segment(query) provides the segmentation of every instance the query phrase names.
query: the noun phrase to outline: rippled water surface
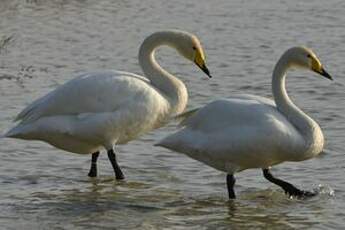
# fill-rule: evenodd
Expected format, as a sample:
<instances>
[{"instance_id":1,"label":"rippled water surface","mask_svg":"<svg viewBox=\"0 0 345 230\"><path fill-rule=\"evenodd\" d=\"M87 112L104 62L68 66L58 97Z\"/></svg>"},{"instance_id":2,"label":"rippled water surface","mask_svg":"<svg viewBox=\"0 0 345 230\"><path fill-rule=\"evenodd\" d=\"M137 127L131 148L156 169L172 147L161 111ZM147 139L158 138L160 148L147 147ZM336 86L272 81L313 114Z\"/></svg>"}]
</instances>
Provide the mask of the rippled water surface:
<instances>
[{"instance_id":1,"label":"rippled water surface","mask_svg":"<svg viewBox=\"0 0 345 230\"><path fill-rule=\"evenodd\" d=\"M199 0L184 1L152 0L113 1L109 0L92 1L82 0L1 0L0 5L0 129L2 133L14 124L10 123L18 112L33 100L69 80L77 73L97 69L115 69L141 73L137 59L138 48L145 37L155 31L170 28L184 29L198 35L207 53L209 67L215 78L209 80L193 65L179 57L174 51L162 48L158 54L160 63L186 83L190 95L189 108L204 104L213 99L230 96L235 93L248 93L270 96L270 77L274 64L285 49L297 45L306 45L314 49L336 81L330 82L307 72L291 72L287 86L290 94L296 103L320 123L327 141L325 154L315 159L298 163L287 163L274 167L273 173L301 187L321 191L319 196L306 200L288 199L278 187L266 181L259 170L249 170L236 174L238 200L228 203L225 185L225 175L187 157L151 145L174 130L174 124L162 128L124 146L118 146L119 161L127 178L125 182L116 182L110 165L105 154L101 155L99 162L99 176L96 180L87 177L91 156L81 156L67 153L40 142L27 142L18 140L0 139L0 229L224 229L287 229L304 228L340 229L345 223L344 133L345 129L344 81L345 39L345 2L340 0L290 1L277 1L221 0L217 1Z\"/></svg>"}]
</instances>

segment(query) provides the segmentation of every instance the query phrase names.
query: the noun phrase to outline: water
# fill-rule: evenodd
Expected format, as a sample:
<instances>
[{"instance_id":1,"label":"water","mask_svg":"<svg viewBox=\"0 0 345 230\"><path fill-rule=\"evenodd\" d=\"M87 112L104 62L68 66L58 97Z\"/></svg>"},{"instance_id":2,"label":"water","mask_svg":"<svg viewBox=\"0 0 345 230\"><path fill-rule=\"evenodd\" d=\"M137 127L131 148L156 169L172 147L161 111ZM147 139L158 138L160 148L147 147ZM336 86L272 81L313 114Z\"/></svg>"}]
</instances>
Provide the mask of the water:
<instances>
[{"instance_id":1,"label":"water","mask_svg":"<svg viewBox=\"0 0 345 230\"><path fill-rule=\"evenodd\" d=\"M275 62L288 47L305 44L313 49L336 81L330 82L307 72L292 72L287 85L292 98L321 125L327 141L325 154L315 159L298 163L286 163L273 168L273 174L306 189L321 191L319 196L306 200L288 199L278 187L266 181L259 170L249 170L237 174L236 191L239 199L228 203L224 174L186 157L151 145L174 130L174 124L151 133L127 145L118 147L120 163L128 180L124 182L116 182L110 165L104 153L99 160L99 176L96 180L87 177L90 161L90 156L81 156L63 152L43 143L4 139L0 145L0 229L225 229L284 229L307 228L338 229L345 225L344 136L344 70L343 65L345 46L344 14L345 2L340 0L290 1L233 1L221 0L212 2L205 0L180 1L140 0L125 1L49 0L2 0L0 4L0 39L7 40L0 50L0 129L2 133L14 124L10 122L18 112L33 100L72 78L74 74L88 70L112 68L141 73L137 59L138 47L146 36L155 31L170 28L184 29L198 35L206 51L209 67L214 78L210 80L196 67L179 57L174 51L163 49L159 52L159 60L164 67L181 78L190 90L189 108L207 103L213 99L230 96L235 93L248 93L270 96L270 77Z\"/></svg>"}]
</instances>

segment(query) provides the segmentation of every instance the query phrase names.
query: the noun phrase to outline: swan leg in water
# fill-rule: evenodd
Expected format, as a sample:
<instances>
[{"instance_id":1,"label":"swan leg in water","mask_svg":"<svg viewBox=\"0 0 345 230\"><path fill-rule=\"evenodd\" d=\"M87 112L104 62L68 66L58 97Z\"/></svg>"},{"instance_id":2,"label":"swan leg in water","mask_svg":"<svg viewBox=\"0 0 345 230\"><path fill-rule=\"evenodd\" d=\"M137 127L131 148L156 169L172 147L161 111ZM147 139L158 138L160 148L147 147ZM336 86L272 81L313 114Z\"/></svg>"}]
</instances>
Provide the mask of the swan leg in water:
<instances>
[{"instance_id":1,"label":"swan leg in water","mask_svg":"<svg viewBox=\"0 0 345 230\"><path fill-rule=\"evenodd\" d=\"M113 149L109 149L111 150L108 150L108 157L111 163L114 170L115 176L117 180L122 180L124 179L124 175L121 170L118 164L117 165L116 156Z\"/></svg>"},{"instance_id":2,"label":"swan leg in water","mask_svg":"<svg viewBox=\"0 0 345 230\"><path fill-rule=\"evenodd\" d=\"M121 180L124 179L124 175L121 170L121 169L116 160L116 156L112 148L108 152L108 157L111 163L114 170L115 176L117 180ZM91 165L90 172L89 170L88 176L91 177L96 177L97 175L97 160L99 156L100 152L96 152L92 154Z\"/></svg>"},{"instance_id":3,"label":"swan leg in water","mask_svg":"<svg viewBox=\"0 0 345 230\"><path fill-rule=\"evenodd\" d=\"M227 177L227 186L229 199L235 199L236 197L234 190L234 187L236 180L233 174L228 174Z\"/></svg>"},{"instance_id":4,"label":"swan leg in water","mask_svg":"<svg viewBox=\"0 0 345 230\"><path fill-rule=\"evenodd\" d=\"M99 151L97 152L96 152L92 154L91 165L90 170L88 174L89 177L96 177L97 175L97 160L100 153Z\"/></svg>"},{"instance_id":5,"label":"swan leg in water","mask_svg":"<svg viewBox=\"0 0 345 230\"><path fill-rule=\"evenodd\" d=\"M297 188L293 185L287 182L280 179L276 178L273 176L268 168L265 169L263 169L263 174L266 179L275 184L281 187L285 192L287 194L290 196L301 197L311 197L316 195L316 192L304 191Z\"/></svg>"}]
</instances>

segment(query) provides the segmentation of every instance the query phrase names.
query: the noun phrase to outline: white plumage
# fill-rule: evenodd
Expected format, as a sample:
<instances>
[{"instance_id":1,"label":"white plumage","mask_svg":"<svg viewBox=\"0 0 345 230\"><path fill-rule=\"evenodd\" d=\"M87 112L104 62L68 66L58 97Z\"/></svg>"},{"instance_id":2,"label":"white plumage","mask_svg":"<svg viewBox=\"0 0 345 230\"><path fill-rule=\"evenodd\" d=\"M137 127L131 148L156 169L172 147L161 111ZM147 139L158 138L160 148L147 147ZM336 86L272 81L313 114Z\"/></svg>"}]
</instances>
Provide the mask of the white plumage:
<instances>
[{"instance_id":1,"label":"white plumage","mask_svg":"<svg viewBox=\"0 0 345 230\"><path fill-rule=\"evenodd\" d=\"M16 119L23 121L17 126L8 132L5 136L26 139L42 140L49 143L58 148L71 152L82 154L92 153L101 150L102 148L111 149L114 143L123 144L145 132L161 125L169 114L170 106L167 100L155 89L150 84L148 80L136 75L130 73L113 71L103 71L84 74L70 81L43 97L35 101L21 112Z\"/></svg>"},{"instance_id":2,"label":"white plumage","mask_svg":"<svg viewBox=\"0 0 345 230\"><path fill-rule=\"evenodd\" d=\"M8 137L30 140L42 140L58 148L71 152L82 154L97 153L96 162L99 151L104 148L111 152L115 144L123 144L135 138L144 133L163 125L173 116L182 112L186 107L188 96L186 88L181 81L161 68L155 60L154 55L156 48L160 46L169 46L176 49L181 55L197 64L206 74L210 75L205 65L205 57L199 41L194 35L181 31L174 30L154 33L143 42L139 54L139 60L144 73L147 78L131 73L119 71L101 71L83 74L68 82L34 102L23 110L16 118L20 123L4 135Z\"/></svg>"},{"instance_id":3,"label":"white plumage","mask_svg":"<svg viewBox=\"0 0 345 230\"><path fill-rule=\"evenodd\" d=\"M182 152L195 159L203 162L219 170L232 174L239 171L250 168L265 168L293 158L297 161L301 156L297 154L302 151L304 146L304 142L300 134L296 129L271 103L269 104L263 102L262 98L248 97L241 97L214 101L202 108L189 118L183 122L185 128L163 140L158 144L179 152Z\"/></svg>"},{"instance_id":4,"label":"white plumage","mask_svg":"<svg viewBox=\"0 0 345 230\"><path fill-rule=\"evenodd\" d=\"M161 140L157 145L165 147L185 154L214 168L228 173L229 198L235 198L231 183L234 183L233 174L242 170L253 168L263 168L265 177L273 182L268 171L268 167L287 161L300 161L312 158L322 151L324 143L324 137L318 124L292 103L285 90L285 81L286 71L291 67L308 68L330 79L330 77L312 51L303 47L295 47L285 52L277 64L273 73L272 86L274 101L262 97L251 95L240 95L227 99L215 101L196 111L188 114L187 118L183 121L181 130ZM289 195L306 195L306 193L295 188L291 189L286 185L280 185Z\"/></svg>"}]
</instances>

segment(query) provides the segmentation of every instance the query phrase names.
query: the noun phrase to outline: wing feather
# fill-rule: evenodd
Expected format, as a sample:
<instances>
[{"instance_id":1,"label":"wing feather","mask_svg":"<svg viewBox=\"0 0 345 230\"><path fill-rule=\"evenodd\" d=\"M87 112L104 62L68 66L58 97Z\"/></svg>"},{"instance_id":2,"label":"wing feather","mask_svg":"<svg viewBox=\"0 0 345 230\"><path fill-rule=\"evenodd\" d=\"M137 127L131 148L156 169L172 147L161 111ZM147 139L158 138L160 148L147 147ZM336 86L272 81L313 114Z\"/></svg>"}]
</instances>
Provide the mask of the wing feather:
<instances>
[{"instance_id":1,"label":"wing feather","mask_svg":"<svg viewBox=\"0 0 345 230\"><path fill-rule=\"evenodd\" d=\"M20 121L24 124L32 122L42 117L61 115L77 115L85 113L91 113L112 112L118 109L119 107L128 105L130 101L134 101L147 91L152 89L148 79L135 74L119 71L113 71L106 71L83 74L68 82L62 85L46 95L36 100L20 112L15 119L15 121Z\"/></svg>"}]
</instances>

